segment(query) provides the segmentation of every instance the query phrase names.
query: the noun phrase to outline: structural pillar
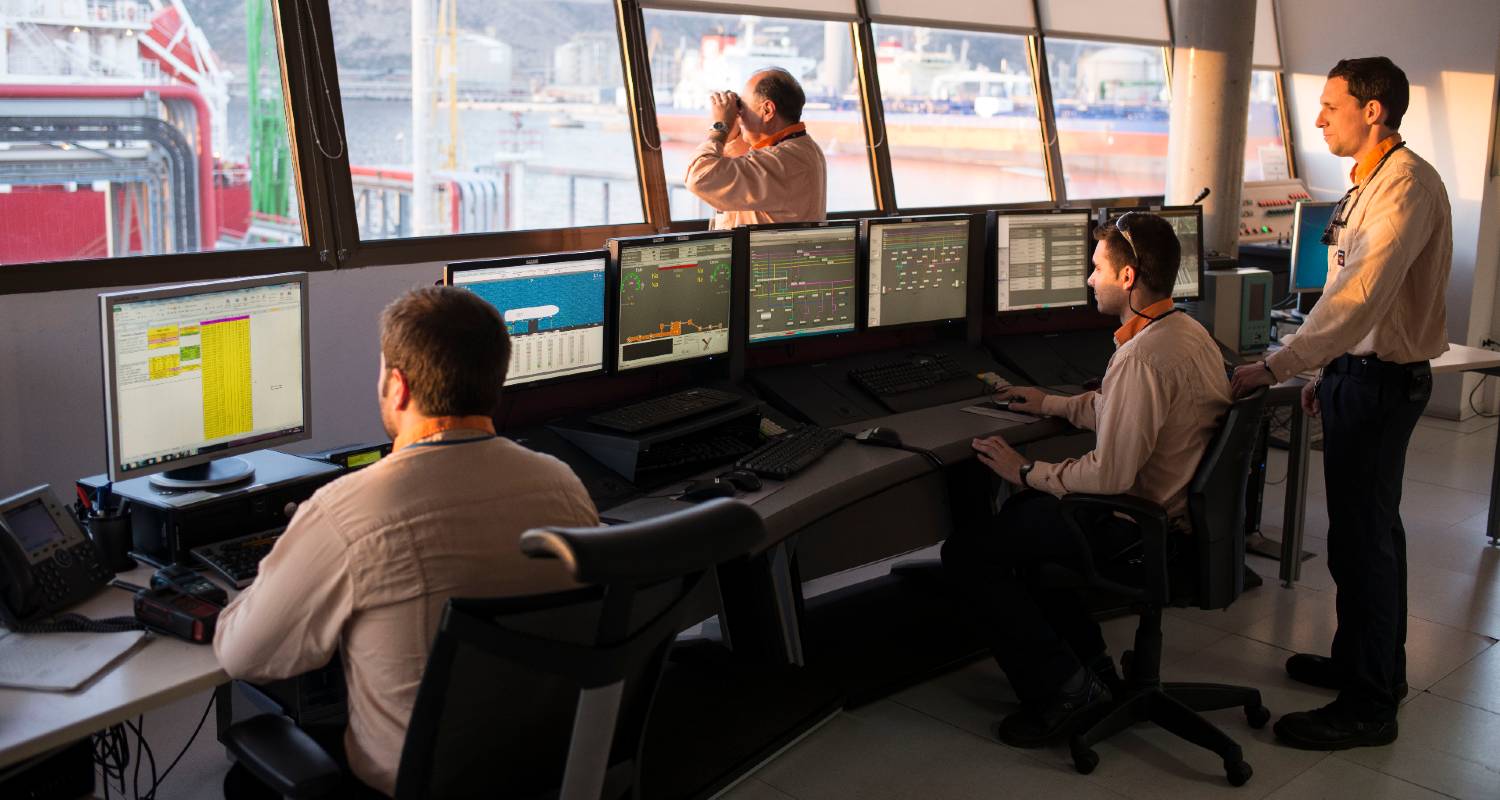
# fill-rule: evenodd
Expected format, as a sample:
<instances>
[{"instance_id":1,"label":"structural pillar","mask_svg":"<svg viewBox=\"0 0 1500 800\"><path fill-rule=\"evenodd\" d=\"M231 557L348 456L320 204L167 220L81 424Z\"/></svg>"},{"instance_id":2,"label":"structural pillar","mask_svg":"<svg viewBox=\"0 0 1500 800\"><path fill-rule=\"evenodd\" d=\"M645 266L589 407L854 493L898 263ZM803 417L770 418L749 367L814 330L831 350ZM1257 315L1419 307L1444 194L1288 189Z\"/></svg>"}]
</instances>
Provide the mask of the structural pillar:
<instances>
[{"instance_id":1,"label":"structural pillar","mask_svg":"<svg viewBox=\"0 0 1500 800\"><path fill-rule=\"evenodd\" d=\"M1256 11L1256 0L1173 0L1174 41L1166 200L1167 204L1190 204L1205 187L1211 190L1204 202L1204 251L1232 255L1237 249Z\"/></svg>"}]
</instances>

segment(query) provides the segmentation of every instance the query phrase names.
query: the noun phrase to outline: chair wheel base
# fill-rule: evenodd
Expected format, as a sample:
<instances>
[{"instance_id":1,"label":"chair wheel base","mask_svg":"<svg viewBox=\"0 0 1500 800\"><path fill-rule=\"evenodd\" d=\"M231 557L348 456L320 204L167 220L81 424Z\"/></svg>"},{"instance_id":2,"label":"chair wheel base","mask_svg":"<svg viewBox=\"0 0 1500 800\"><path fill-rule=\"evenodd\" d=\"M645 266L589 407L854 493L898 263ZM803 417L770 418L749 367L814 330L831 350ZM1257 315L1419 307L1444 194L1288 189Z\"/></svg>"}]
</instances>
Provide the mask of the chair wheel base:
<instances>
[{"instance_id":1,"label":"chair wheel base","mask_svg":"<svg viewBox=\"0 0 1500 800\"><path fill-rule=\"evenodd\" d=\"M1266 725L1270 718L1271 714L1269 709L1263 705L1256 705L1254 706L1246 706L1244 710L1248 724L1253 729L1261 729Z\"/></svg>"},{"instance_id":2,"label":"chair wheel base","mask_svg":"<svg viewBox=\"0 0 1500 800\"><path fill-rule=\"evenodd\" d=\"M1096 752L1092 749L1083 745L1075 739L1070 745L1071 752L1075 769L1079 774L1086 775L1091 774L1098 766L1099 758Z\"/></svg>"},{"instance_id":3,"label":"chair wheel base","mask_svg":"<svg viewBox=\"0 0 1500 800\"><path fill-rule=\"evenodd\" d=\"M1253 769L1247 762L1243 761L1225 762L1225 772L1227 780L1231 786L1237 787L1242 786L1247 783L1253 774Z\"/></svg>"}]
</instances>

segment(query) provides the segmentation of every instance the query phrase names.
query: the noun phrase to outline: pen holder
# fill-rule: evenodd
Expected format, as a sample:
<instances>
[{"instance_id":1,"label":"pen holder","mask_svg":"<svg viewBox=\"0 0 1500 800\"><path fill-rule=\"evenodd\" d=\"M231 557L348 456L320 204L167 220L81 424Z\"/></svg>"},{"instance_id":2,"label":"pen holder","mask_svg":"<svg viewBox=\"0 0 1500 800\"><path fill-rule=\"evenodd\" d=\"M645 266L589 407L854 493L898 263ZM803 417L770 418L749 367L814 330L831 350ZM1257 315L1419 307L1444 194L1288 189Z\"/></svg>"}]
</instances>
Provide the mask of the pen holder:
<instances>
[{"instance_id":1,"label":"pen holder","mask_svg":"<svg viewBox=\"0 0 1500 800\"><path fill-rule=\"evenodd\" d=\"M90 535L103 558L106 566L111 572L118 573L136 568L136 562L126 554L132 546L131 516L128 510L117 509L112 513L91 515L86 520L86 525Z\"/></svg>"}]
</instances>

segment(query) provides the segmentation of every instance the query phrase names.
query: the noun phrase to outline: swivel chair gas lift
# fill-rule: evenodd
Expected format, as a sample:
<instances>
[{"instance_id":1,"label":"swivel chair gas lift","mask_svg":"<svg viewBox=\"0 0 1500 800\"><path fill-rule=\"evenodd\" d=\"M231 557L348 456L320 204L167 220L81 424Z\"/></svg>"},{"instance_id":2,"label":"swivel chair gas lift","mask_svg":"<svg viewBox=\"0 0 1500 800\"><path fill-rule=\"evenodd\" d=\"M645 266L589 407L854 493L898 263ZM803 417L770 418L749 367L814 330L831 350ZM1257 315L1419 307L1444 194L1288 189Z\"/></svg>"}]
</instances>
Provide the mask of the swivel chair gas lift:
<instances>
[{"instance_id":1,"label":"swivel chair gas lift","mask_svg":"<svg viewBox=\"0 0 1500 800\"><path fill-rule=\"evenodd\" d=\"M526 531L519 542L523 553L534 558L558 558L585 588L520 598L449 600L421 682L399 764L396 798L479 797L559 798L563 800L639 797L640 753L651 706L668 652L701 579L717 565L749 553L766 535L760 517L744 503L720 498L668 516L619 526L582 529L546 528ZM266 714L239 722L227 731L227 749L256 777L286 797L323 797L339 791L342 778L334 761L285 716Z\"/></svg>"},{"instance_id":2,"label":"swivel chair gas lift","mask_svg":"<svg viewBox=\"0 0 1500 800\"><path fill-rule=\"evenodd\" d=\"M1083 520L1103 512L1122 513L1136 522L1143 533L1142 570L1144 581L1139 585L1122 583L1106 564L1107 578L1092 559L1086 559L1082 571L1088 587L1123 597L1140 617L1133 651L1122 656L1126 692L1104 717L1069 741L1075 768L1084 775L1093 771L1099 760L1092 746L1138 722L1150 721L1187 740L1220 755L1230 785L1242 786L1253 774L1238 744L1197 712L1242 707L1252 728L1261 729L1271 717L1257 689L1219 684L1163 683L1160 676L1162 608L1171 605L1215 610L1227 607L1243 590L1245 497L1248 472L1265 398L1262 390L1234 402L1204 455L1189 486L1188 503L1197 561L1186 563L1187 575L1178 570L1181 586L1174 586L1168 571L1166 511L1158 505L1135 497L1074 494L1062 497L1063 512L1075 534L1082 537ZM1076 584L1080 573L1060 568L1038 578L1049 583Z\"/></svg>"}]
</instances>

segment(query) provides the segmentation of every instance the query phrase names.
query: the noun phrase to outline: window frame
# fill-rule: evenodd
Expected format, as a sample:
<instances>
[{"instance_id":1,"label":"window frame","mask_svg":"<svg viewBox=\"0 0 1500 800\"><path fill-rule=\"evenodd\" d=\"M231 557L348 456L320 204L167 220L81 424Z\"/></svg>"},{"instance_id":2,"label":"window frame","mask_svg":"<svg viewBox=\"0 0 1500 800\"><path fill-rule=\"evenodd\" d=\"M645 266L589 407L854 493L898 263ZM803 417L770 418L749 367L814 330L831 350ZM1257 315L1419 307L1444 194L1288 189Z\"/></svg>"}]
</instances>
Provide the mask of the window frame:
<instances>
[{"instance_id":1,"label":"window frame","mask_svg":"<svg viewBox=\"0 0 1500 800\"><path fill-rule=\"evenodd\" d=\"M1035 29L870 14L865 0L855 0L853 15L758 7L751 3L681 3L670 0L612 0L614 10L644 221L639 223L445 235L360 241L347 148L335 160L323 157L313 136L315 114L319 133L344 126L329 5L298 0L271 0L291 149L305 243L301 246L81 260L21 263L0 266L0 295L75 289L92 289L247 276L287 269L288 264L313 272L600 248L607 238L707 229L708 219L672 219L660 149L648 143L658 132L645 43L644 9L736 14L849 24L875 208L829 213L830 220L897 214L972 213L991 209L1096 208L1125 203L1160 203L1162 195L1090 198L1074 201L1067 198L1046 49L1048 38L1155 47L1161 50L1171 84L1171 45L1155 41L1042 31L1039 13ZM1020 203L898 208L875 55L874 24L904 25L963 32L1023 35L1036 94L1038 134L1042 142L1050 199ZM1279 116L1291 176L1298 176L1286 99L1285 66L1274 70ZM1168 25L1174 24L1168 2Z\"/></svg>"}]
</instances>

